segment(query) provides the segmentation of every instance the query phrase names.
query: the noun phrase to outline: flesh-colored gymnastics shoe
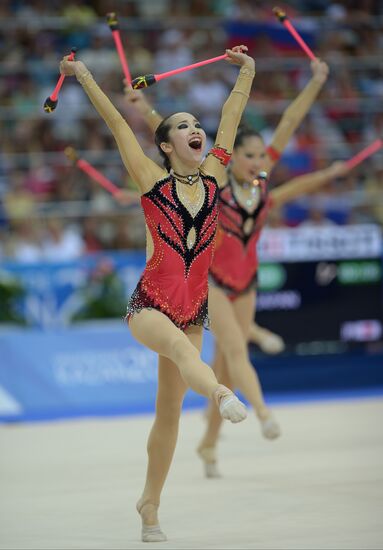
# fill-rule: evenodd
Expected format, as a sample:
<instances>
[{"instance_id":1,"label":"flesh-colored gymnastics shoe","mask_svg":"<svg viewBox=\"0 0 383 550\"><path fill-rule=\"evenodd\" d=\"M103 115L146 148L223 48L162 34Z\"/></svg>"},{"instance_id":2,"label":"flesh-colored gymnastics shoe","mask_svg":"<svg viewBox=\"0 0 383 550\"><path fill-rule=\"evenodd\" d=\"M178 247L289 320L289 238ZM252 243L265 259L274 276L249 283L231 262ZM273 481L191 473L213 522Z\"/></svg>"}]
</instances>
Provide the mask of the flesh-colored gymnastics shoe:
<instances>
[{"instance_id":1,"label":"flesh-colored gymnastics shoe","mask_svg":"<svg viewBox=\"0 0 383 550\"><path fill-rule=\"evenodd\" d=\"M142 528L141 537L142 542L162 542L167 541L167 537L166 536L162 531L159 525L153 526L148 526L144 524L142 524Z\"/></svg>"},{"instance_id":2,"label":"flesh-colored gymnastics shoe","mask_svg":"<svg viewBox=\"0 0 383 550\"><path fill-rule=\"evenodd\" d=\"M217 461L215 447L198 447L197 452L203 463L204 469L204 473L206 478L213 479L221 478L222 477L217 467Z\"/></svg>"},{"instance_id":3,"label":"flesh-colored gymnastics shoe","mask_svg":"<svg viewBox=\"0 0 383 550\"><path fill-rule=\"evenodd\" d=\"M149 502L143 502L139 500L136 507L138 512L142 519L142 525L141 538L142 542L162 542L167 541L167 537L162 531L160 526L158 523L154 525L149 525L145 524L144 519L142 512L143 508L148 506L152 507L152 512L157 510L158 506Z\"/></svg>"},{"instance_id":4,"label":"flesh-colored gymnastics shoe","mask_svg":"<svg viewBox=\"0 0 383 550\"><path fill-rule=\"evenodd\" d=\"M261 350L266 354L275 355L283 352L285 348L285 344L283 339L278 335L270 332L268 333L258 341L258 345Z\"/></svg>"},{"instance_id":5,"label":"flesh-colored gymnastics shoe","mask_svg":"<svg viewBox=\"0 0 383 550\"><path fill-rule=\"evenodd\" d=\"M245 406L236 396L233 392L223 385L219 385L214 395L221 415L223 419L229 420L233 423L238 423L246 419L247 415L247 410Z\"/></svg>"},{"instance_id":6,"label":"flesh-colored gymnastics shoe","mask_svg":"<svg viewBox=\"0 0 383 550\"><path fill-rule=\"evenodd\" d=\"M265 419L260 421L262 433L265 438L268 439L272 440L277 438L281 435L281 431L279 425L272 414L271 414Z\"/></svg>"}]
</instances>

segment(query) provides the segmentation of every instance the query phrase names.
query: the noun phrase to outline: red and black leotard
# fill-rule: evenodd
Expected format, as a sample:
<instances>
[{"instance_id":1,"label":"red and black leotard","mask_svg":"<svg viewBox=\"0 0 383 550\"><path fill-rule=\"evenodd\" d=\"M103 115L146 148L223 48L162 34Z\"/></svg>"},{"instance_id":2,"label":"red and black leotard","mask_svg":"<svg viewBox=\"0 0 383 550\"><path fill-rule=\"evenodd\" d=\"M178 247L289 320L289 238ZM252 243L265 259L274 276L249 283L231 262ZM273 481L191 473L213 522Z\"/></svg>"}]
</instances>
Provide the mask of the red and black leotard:
<instances>
[{"instance_id":1,"label":"red and black leotard","mask_svg":"<svg viewBox=\"0 0 383 550\"><path fill-rule=\"evenodd\" d=\"M270 200L268 196L266 182L261 179L259 187L260 191L259 203L253 212L248 212L238 201L233 190L233 184L230 177L227 185L220 190L219 197L219 207L218 228L213 261L210 270L210 278L213 285L223 288L230 299L235 299L236 297L254 287L257 281L258 259L256 246L270 206Z\"/></svg>"},{"instance_id":2,"label":"red and black leotard","mask_svg":"<svg viewBox=\"0 0 383 550\"><path fill-rule=\"evenodd\" d=\"M175 178L170 175L157 182L152 189L140 198L147 226L153 241L153 252L129 302L127 310L127 318L145 308L157 309L169 317L174 324L183 330L193 324L206 325L208 321L207 299L208 295L208 272L212 261L214 237L216 233L218 213L218 187L215 178L201 174L204 192L204 197L202 205L194 218L178 197Z\"/></svg>"}]
</instances>

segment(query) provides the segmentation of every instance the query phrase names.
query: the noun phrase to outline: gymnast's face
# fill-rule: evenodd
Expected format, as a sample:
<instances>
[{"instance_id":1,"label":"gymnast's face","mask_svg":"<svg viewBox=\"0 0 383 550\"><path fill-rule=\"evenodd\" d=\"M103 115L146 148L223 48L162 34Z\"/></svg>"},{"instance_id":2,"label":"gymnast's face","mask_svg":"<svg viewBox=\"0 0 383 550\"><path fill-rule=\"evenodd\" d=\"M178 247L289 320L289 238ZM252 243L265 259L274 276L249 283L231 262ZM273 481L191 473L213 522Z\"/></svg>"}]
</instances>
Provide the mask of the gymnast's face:
<instances>
[{"instance_id":1,"label":"gymnast's face","mask_svg":"<svg viewBox=\"0 0 383 550\"><path fill-rule=\"evenodd\" d=\"M206 135L199 122L194 116L188 113L183 112L172 115L169 120L171 127L169 131L169 142L161 144L161 148L167 153L171 161L176 157L182 162L189 166L198 165L201 163L206 144Z\"/></svg>"},{"instance_id":2,"label":"gymnast's face","mask_svg":"<svg viewBox=\"0 0 383 550\"><path fill-rule=\"evenodd\" d=\"M266 165L267 156L265 144L261 138L257 136L247 136L249 137L244 137L241 145L236 146L233 152L231 162L231 169L235 179L239 182L252 182L259 174L259 172L266 170L267 166Z\"/></svg>"}]
</instances>

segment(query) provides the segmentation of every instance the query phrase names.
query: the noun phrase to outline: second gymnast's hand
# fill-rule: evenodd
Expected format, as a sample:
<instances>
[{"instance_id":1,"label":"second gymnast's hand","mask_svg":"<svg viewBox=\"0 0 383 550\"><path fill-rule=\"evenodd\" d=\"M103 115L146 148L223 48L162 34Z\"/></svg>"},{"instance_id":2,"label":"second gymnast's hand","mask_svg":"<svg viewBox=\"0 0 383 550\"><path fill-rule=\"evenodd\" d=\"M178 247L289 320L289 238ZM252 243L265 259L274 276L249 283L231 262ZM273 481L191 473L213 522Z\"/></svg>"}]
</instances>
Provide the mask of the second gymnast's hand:
<instances>
[{"instance_id":1,"label":"second gymnast's hand","mask_svg":"<svg viewBox=\"0 0 383 550\"><path fill-rule=\"evenodd\" d=\"M82 61L72 61L68 60L69 56L65 56L60 63L60 73L66 76L71 76L75 75L78 76L82 73L86 72L87 68Z\"/></svg>"},{"instance_id":2,"label":"second gymnast's hand","mask_svg":"<svg viewBox=\"0 0 383 550\"><path fill-rule=\"evenodd\" d=\"M130 103L134 104L136 107L140 108L141 105L147 107L147 102L142 91L140 90L134 90L126 78L123 80L124 84L124 96L126 100Z\"/></svg>"},{"instance_id":3,"label":"second gymnast's hand","mask_svg":"<svg viewBox=\"0 0 383 550\"><path fill-rule=\"evenodd\" d=\"M253 58L247 55L248 50L247 46L242 45L240 46L236 46L231 49L226 49L226 53L228 57L226 59L229 63L234 64L241 66L246 66L250 68L254 69L255 65L255 62Z\"/></svg>"},{"instance_id":4,"label":"second gymnast's hand","mask_svg":"<svg viewBox=\"0 0 383 550\"><path fill-rule=\"evenodd\" d=\"M311 63L311 69L313 74L313 78L321 84L325 83L328 77L329 72L329 68L327 64L319 59L314 59Z\"/></svg>"},{"instance_id":5,"label":"second gymnast's hand","mask_svg":"<svg viewBox=\"0 0 383 550\"><path fill-rule=\"evenodd\" d=\"M335 161L330 165L329 169L329 173L332 178L335 178L345 176L349 171L349 169L346 163L347 162L339 161Z\"/></svg>"}]
</instances>

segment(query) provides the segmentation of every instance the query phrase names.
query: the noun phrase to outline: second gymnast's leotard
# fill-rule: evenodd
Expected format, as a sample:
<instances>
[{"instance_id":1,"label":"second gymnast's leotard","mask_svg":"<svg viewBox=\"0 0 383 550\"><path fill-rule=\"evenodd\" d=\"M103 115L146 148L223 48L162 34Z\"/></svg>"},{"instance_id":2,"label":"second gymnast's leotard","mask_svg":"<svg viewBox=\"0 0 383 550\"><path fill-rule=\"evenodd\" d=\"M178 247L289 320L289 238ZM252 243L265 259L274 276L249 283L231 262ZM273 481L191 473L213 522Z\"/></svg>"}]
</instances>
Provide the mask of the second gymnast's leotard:
<instances>
[{"instance_id":1,"label":"second gymnast's leotard","mask_svg":"<svg viewBox=\"0 0 383 550\"><path fill-rule=\"evenodd\" d=\"M193 324L206 325L208 321L208 271L212 261L213 247L217 227L218 209L218 187L215 178L201 174L199 210L191 213L180 198L180 194L177 190L177 182L171 174L156 183L152 189L140 197L148 230L148 238L152 245L152 252L145 269L129 302L127 310L127 319L146 308L159 310L166 315L175 325L183 330Z\"/></svg>"},{"instance_id":2,"label":"second gymnast's leotard","mask_svg":"<svg viewBox=\"0 0 383 550\"><path fill-rule=\"evenodd\" d=\"M212 284L223 289L230 299L234 299L240 295L255 287L257 281L258 261L256 246L270 206L270 199L267 192L267 186L265 180L260 180L258 203L253 211L248 211L237 199L233 188L234 184L230 176L227 185L220 190L219 197L219 209L218 228L213 261L210 270L210 279Z\"/></svg>"}]
</instances>

